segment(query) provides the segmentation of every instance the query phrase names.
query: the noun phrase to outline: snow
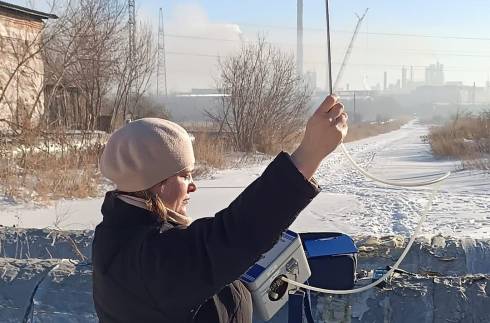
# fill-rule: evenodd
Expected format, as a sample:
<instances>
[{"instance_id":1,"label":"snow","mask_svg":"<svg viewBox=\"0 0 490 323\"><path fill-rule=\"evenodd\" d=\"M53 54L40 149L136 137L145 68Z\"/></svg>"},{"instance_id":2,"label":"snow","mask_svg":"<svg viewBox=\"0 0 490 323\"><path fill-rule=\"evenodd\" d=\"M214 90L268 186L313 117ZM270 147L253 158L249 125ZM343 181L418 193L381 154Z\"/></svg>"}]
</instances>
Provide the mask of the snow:
<instances>
[{"instance_id":1,"label":"snow","mask_svg":"<svg viewBox=\"0 0 490 323\"><path fill-rule=\"evenodd\" d=\"M459 161L435 160L432 156L428 145L423 143L420 136L427 134L427 127L413 122L398 131L346 144L354 159L371 173L390 180L425 180L440 176L449 170L456 171L440 188L424 228L424 237L418 238L402 265L405 270L421 274L395 276L387 289L372 289L367 292L347 297L312 295L314 320L321 322L340 321L350 317L357 322L380 322L388 317L397 322L422 322L445 321L456 318L460 321L489 321L488 306L489 286L488 282L490 239L490 173L481 171L458 171ZM0 291L4 301L0 303L0 321L17 322L30 315L34 321L82 321L97 322L93 306L90 264L73 260L83 254L90 259L93 231L71 231L62 233L56 230L93 229L102 219L100 209L103 198L74 200L60 200L47 207L41 207L30 204L16 204L6 199L0 201L0 225L17 227L0 229L0 266L4 272L0 279ZM418 222L418 217L432 191L430 187L407 189L376 184L357 173L339 149L323 162L315 177L323 190L301 214L291 227L296 231L340 231L354 235L360 250L358 269L383 268L399 256L407 240L393 234L409 236ZM228 205L244 188L261 174L271 159L261 158L260 162L244 167L237 167L217 172L208 178L197 181L198 191L193 193L189 213L195 218L210 216ZM283 307L271 322L285 322L287 315L287 307ZM425 271L439 273L440 277L426 276ZM48 228L44 230L18 228Z\"/></svg>"},{"instance_id":2,"label":"snow","mask_svg":"<svg viewBox=\"0 0 490 323\"><path fill-rule=\"evenodd\" d=\"M57 138L45 139L36 146L31 146L19 145L5 154L10 155L13 157L28 151L35 153L48 152L55 152L60 153L69 149L76 149L80 150L104 144L108 139L108 134L102 131L96 131L84 132L77 130L67 130L63 134L59 134L62 138ZM61 146L60 142L63 139L68 140Z\"/></svg>"},{"instance_id":3,"label":"snow","mask_svg":"<svg viewBox=\"0 0 490 323\"><path fill-rule=\"evenodd\" d=\"M358 163L374 175L392 180L425 180L440 176L449 170L454 172L441 186L423 230L425 235L431 236L439 233L456 237L490 238L490 172L470 170L458 170L460 162L448 160L435 160L431 154L429 145L422 142L421 137L427 134L427 127L416 122L412 122L398 130L347 144L347 148ZM356 171L338 149L323 162L315 176L323 191L300 215L290 229L300 232L315 231L339 231L351 234L368 234L379 235L400 234L406 236L413 232L421 211L427 202L433 188L406 188L390 187L370 181ZM8 201L0 201L0 224L7 226L42 228L56 226L63 229L93 229L101 219L100 208L103 198L77 200L61 200L48 207L39 207L27 204L15 205ZM192 194L188 212L194 218L210 216L228 205L245 187L259 176L267 165L267 161L256 165L219 171L209 178L197 181L198 191Z\"/></svg>"},{"instance_id":4,"label":"snow","mask_svg":"<svg viewBox=\"0 0 490 323\"><path fill-rule=\"evenodd\" d=\"M454 171L460 166L458 161L434 160L430 151L430 146L422 142L421 137L427 133L427 128L413 121L399 130L347 144L347 148L358 163L376 176L392 180L409 181L425 180L439 177L449 171L453 171L452 176L441 185L423 232L430 235L441 233L446 235L477 238L490 237L490 227L485 225L490 222L490 174L480 171ZM315 176L322 188L322 192L302 213L290 228L299 232L318 231L339 231L351 234L371 233L376 235L399 234L407 236L413 231L418 221L420 213L427 202L433 188L395 188L373 182L356 172L339 149L324 161ZM189 208L191 214L198 217L210 214L217 210L227 206L242 189L260 175L266 164L260 166L239 170L229 170L219 173L212 179L198 183L199 190L192 197L192 203Z\"/></svg>"}]
</instances>

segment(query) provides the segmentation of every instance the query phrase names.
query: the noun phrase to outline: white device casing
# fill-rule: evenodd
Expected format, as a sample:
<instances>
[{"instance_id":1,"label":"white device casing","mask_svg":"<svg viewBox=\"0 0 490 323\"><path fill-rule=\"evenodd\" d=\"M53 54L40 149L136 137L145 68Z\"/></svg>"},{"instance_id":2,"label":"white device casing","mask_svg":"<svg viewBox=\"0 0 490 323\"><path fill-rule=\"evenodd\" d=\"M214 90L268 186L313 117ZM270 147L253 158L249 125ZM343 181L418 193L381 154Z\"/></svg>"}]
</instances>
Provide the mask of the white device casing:
<instances>
[{"instance_id":1,"label":"white device casing","mask_svg":"<svg viewBox=\"0 0 490 323\"><path fill-rule=\"evenodd\" d=\"M305 282L311 275L311 273L301 241L300 237L295 233L289 230L284 232L279 240L273 248L263 255L261 259L244 274L241 277L242 282L246 285L252 295L254 310L263 320L270 320L288 300L288 291L296 289L295 286L289 285L284 295L277 300L270 300L269 295L270 287L273 281L278 277L282 275L300 282Z\"/></svg>"}]
</instances>

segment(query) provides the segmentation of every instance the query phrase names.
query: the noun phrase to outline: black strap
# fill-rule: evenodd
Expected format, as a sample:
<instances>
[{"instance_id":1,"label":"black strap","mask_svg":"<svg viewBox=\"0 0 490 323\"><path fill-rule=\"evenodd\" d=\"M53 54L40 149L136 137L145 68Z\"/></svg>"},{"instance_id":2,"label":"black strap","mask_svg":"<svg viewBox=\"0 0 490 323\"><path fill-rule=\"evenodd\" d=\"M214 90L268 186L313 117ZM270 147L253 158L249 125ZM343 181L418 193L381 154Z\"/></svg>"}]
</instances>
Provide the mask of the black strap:
<instances>
[{"instance_id":1,"label":"black strap","mask_svg":"<svg viewBox=\"0 0 490 323\"><path fill-rule=\"evenodd\" d=\"M290 291L288 295L288 323L303 323L303 309L305 298L305 292L299 289L294 291Z\"/></svg>"},{"instance_id":2,"label":"black strap","mask_svg":"<svg viewBox=\"0 0 490 323\"><path fill-rule=\"evenodd\" d=\"M305 317L308 323L314 323L313 316L311 310L311 305L310 292L297 289L299 290L290 291L288 295L288 323L303 323L303 317Z\"/></svg>"},{"instance_id":3,"label":"black strap","mask_svg":"<svg viewBox=\"0 0 490 323\"><path fill-rule=\"evenodd\" d=\"M309 290L307 290L306 293L304 300L304 304L305 316L308 323L314 323L313 317L311 309L311 294Z\"/></svg>"}]
</instances>

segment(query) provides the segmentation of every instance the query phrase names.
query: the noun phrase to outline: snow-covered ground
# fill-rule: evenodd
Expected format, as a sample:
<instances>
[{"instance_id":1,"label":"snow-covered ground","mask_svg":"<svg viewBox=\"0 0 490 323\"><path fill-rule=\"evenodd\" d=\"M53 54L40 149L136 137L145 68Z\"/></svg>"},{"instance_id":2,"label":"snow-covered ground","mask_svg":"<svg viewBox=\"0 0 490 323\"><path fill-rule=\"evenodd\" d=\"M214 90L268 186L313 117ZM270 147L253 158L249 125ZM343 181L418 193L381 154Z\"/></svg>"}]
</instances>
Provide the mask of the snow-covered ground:
<instances>
[{"instance_id":1,"label":"snow-covered ground","mask_svg":"<svg viewBox=\"0 0 490 323\"><path fill-rule=\"evenodd\" d=\"M460 162L452 161L435 161L431 154L429 146L419 138L427 133L427 128L413 121L399 130L347 144L347 148L359 164L375 175L392 180L424 180L440 176L449 170L454 172L441 186L424 228L424 234L429 235L440 233L458 237L490 238L490 173L479 171L456 171ZM339 149L323 162L315 177L322 187L322 192L302 213L291 228L299 232L312 231L340 231L352 234L373 234L377 235L396 234L409 235L416 225L419 215L431 193L432 188L393 188L373 182L355 171ZM92 229L101 219L100 209L102 198L70 201L60 201L49 207L35 207L27 205L13 205L8 201L0 201L0 224L6 226L43 228L56 225L64 229ZM198 191L191 196L189 212L193 218L210 216L228 205L244 188L261 174L268 163L262 163L258 165L220 171L210 178L197 181Z\"/></svg>"}]
</instances>

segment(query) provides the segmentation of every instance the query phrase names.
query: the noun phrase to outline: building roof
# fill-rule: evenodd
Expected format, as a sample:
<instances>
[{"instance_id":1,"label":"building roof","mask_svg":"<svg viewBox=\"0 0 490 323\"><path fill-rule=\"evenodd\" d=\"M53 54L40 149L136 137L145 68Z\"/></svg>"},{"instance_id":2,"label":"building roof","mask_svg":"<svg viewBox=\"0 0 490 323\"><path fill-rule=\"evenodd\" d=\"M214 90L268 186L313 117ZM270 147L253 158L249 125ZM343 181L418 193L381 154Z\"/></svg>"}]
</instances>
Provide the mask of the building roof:
<instances>
[{"instance_id":1,"label":"building roof","mask_svg":"<svg viewBox=\"0 0 490 323\"><path fill-rule=\"evenodd\" d=\"M30 17L38 19L55 19L59 18L56 15L39 11L34 10L24 7L12 4L2 1L0 1L0 9L5 9L12 12L17 13L19 13L30 16Z\"/></svg>"}]
</instances>

